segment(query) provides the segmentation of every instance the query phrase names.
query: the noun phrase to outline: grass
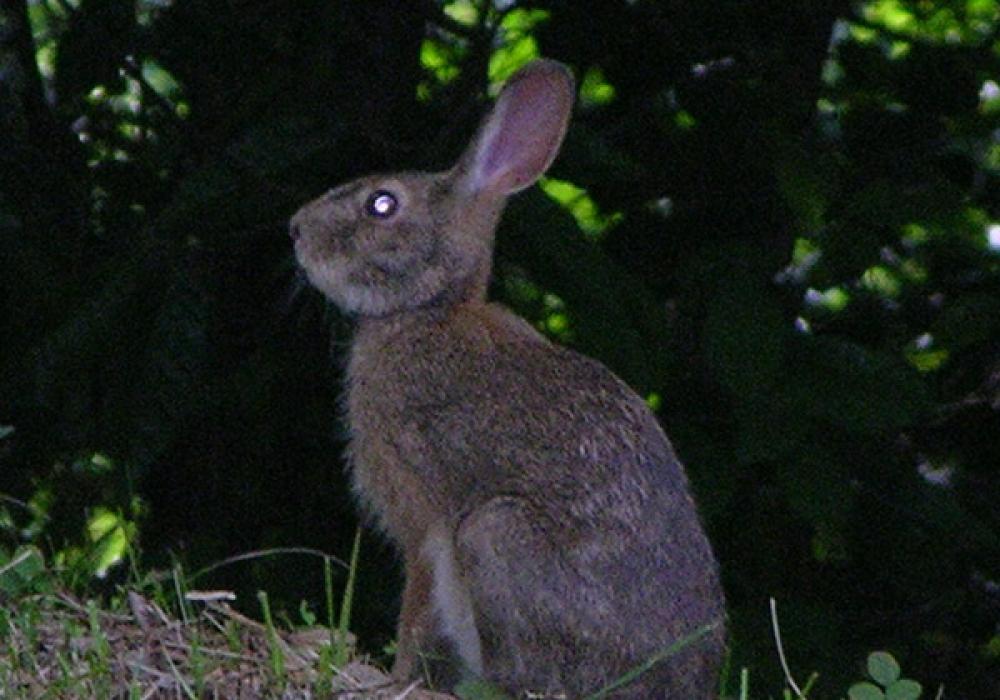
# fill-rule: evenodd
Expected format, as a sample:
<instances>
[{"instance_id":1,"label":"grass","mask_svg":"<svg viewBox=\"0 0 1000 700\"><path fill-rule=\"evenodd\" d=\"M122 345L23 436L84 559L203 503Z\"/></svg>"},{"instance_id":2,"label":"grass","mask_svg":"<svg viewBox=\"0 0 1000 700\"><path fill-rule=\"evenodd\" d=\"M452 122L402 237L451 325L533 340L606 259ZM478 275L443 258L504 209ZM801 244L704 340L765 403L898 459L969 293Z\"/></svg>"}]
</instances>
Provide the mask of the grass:
<instances>
[{"instance_id":1,"label":"grass","mask_svg":"<svg viewBox=\"0 0 1000 700\"><path fill-rule=\"evenodd\" d=\"M335 606L333 558L320 553L325 587L325 625L315 625L317 616L302 607L303 627L276 620L265 592L258 593L263 623L249 618L232 608L232 592L195 590L191 585L204 571L186 577L179 565L173 569L168 582L152 577L135 581L104 601L74 595L59 573L46 566L39 549L25 546L0 566L0 698L12 700L79 698L140 699L264 698L299 699L326 698L404 700L442 700L453 696L425 691L418 682L405 687L393 684L387 674L358 657L349 629L361 534L356 536L339 605ZM916 700L923 693L918 684L903 677L895 660L885 651L869 655L867 678L847 690L849 700L886 699ZM603 699L717 627L717 623L698 629L609 684L585 700ZM815 676L801 686L793 679L784 658L776 608L772 600L771 612L776 650L785 670L787 686L772 697L793 700L810 698ZM501 691L486 682L468 682L455 691L462 700L510 700ZM750 700L750 673L742 668L735 693L723 691L723 698ZM234 558L230 561L304 552L298 549L266 551Z\"/></svg>"},{"instance_id":2,"label":"grass","mask_svg":"<svg viewBox=\"0 0 1000 700\"><path fill-rule=\"evenodd\" d=\"M306 699L322 697L395 699L403 696L386 674L357 656L353 639L347 631L360 541L356 538L347 585L338 610L334 610L333 559L325 556L323 566L329 626L294 626L276 623L266 593L259 593L263 623L248 618L231 607L234 596L226 591L198 591L190 585L196 576L186 576L177 566L167 587L159 580L134 581L106 600L78 597L60 578L60 573L43 565L38 549L25 548L0 567L0 699L13 700L78 698L139 699L263 698ZM410 700L448 697L415 688L404 696ZM261 556L281 556L272 549Z\"/></svg>"},{"instance_id":3,"label":"grass","mask_svg":"<svg viewBox=\"0 0 1000 700\"><path fill-rule=\"evenodd\" d=\"M613 692L628 685L658 664L664 661L719 627L723 622L718 621L702 626L694 632L678 640L666 648L653 655L642 664L629 671L597 692L589 696L584 700L602 700L607 697Z\"/></svg>"}]
</instances>

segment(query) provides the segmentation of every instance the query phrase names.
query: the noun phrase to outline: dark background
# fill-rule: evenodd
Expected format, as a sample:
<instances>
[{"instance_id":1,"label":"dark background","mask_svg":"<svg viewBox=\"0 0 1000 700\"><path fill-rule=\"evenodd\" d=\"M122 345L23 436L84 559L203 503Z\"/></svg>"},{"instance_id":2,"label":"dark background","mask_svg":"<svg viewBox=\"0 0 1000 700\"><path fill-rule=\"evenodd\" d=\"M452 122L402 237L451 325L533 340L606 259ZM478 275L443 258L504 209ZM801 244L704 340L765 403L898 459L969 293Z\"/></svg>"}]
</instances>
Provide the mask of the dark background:
<instances>
[{"instance_id":1,"label":"dark background","mask_svg":"<svg viewBox=\"0 0 1000 700\"><path fill-rule=\"evenodd\" d=\"M747 664L754 695L777 694L781 686L766 600L776 597L786 652L799 681L817 669L814 697L840 697L872 649L892 650L908 675L953 698L1000 698L1000 87L1000 11L995 0L945 1L513 2L292 2L1 0L0 25L0 556L27 540L43 544L78 581L108 588L128 573L120 566L96 581L94 514L110 512L146 571L182 563L189 571L241 552L276 546L310 546L347 558L357 519L342 470L343 429L337 422L339 368L350 324L297 279L285 227L297 206L347 178L382 169L447 167L470 137L491 93L517 66L539 53L571 65L583 87L565 147L546 184L514 199L500 229L493 294L558 340L604 361L653 404L688 469L723 569L732 622L734 671ZM299 599L322 608L322 566L316 558L283 555L222 567L196 585L233 588L247 602L262 587L296 620ZM354 623L365 649L377 652L391 639L399 581L390 549L370 530L364 535Z\"/></svg>"}]
</instances>

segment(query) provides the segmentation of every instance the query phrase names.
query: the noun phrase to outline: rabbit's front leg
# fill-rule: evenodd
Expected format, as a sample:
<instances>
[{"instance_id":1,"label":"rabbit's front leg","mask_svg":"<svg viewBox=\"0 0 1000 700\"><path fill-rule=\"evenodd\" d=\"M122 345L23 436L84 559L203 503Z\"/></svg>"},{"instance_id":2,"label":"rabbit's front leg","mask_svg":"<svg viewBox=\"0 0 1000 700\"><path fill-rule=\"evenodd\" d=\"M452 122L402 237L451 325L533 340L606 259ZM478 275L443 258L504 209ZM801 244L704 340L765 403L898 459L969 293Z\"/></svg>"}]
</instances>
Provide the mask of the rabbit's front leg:
<instances>
[{"instance_id":1,"label":"rabbit's front leg","mask_svg":"<svg viewBox=\"0 0 1000 700\"><path fill-rule=\"evenodd\" d=\"M471 599L464 578L455 559L453 534L442 521L429 528L418 555L406 558L406 578L397 641L397 656L393 671L394 678L401 681L414 678L424 672L435 682L450 678L454 681L464 675L482 676L483 671L481 645Z\"/></svg>"},{"instance_id":2,"label":"rabbit's front leg","mask_svg":"<svg viewBox=\"0 0 1000 700\"><path fill-rule=\"evenodd\" d=\"M411 553L407 552L404 566L405 582L397 633L397 649L392 674L397 681L408 681L419 677L421 673L420 655L426 651L433 635L434 620L431 595L433 586L433 573L429 564L419 552Z\"/></svg>"}]
</instances>

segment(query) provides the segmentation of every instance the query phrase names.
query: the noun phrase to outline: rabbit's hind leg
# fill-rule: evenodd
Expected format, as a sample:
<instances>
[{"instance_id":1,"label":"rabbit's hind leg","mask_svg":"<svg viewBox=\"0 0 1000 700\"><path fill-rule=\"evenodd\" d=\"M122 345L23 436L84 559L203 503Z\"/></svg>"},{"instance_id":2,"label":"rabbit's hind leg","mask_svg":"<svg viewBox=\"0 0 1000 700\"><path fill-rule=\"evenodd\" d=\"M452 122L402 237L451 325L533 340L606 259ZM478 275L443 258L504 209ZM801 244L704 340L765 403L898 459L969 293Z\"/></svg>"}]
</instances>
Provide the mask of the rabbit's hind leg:
<instances>
[{"instance_id":1,"label":"rabbit's hind leg","mask_svg":"<svg viewBox=\"0 0 1000 700\"><path fill-rule=\"evenodd\" d=\"M568 697L565 681L579 669L575 590L578 586L575 573L566 569L545 523L524 499L510 496L492 498L464 517L457 528L455 539L455 559L466 581L480 636L484 677L520 697L529 696L554 700Z\"/></svg>"}]
</instances>

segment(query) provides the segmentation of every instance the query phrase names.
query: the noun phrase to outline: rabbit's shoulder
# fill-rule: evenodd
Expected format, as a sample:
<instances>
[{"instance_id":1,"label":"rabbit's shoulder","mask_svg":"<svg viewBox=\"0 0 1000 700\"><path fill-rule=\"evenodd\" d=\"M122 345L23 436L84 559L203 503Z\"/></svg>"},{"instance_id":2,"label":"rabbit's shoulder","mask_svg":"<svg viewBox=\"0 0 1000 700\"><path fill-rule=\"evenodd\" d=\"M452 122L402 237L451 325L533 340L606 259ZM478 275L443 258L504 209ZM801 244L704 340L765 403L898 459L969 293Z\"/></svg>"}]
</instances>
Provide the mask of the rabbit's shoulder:
<instances>
[{"instance_id":1,"label":"rabbit's shoulder","mask_svg":"<svg viewBox=\"0 0 1000 700\"><path fill-rule=\"evenodd\" d=\"M658 425L642 399L601 362L549 341L527 321L498 304L467 304L421 318L410 313L396 323L367 324L356 337L348 370L355 416L364 415L385 425L394 415L409 422L445 421L458 435L478 430L490 432L503 425L507 435L545 433L555 438L571 440L574 433L614 430L648 434L659 433Z\"/></svg>"},{"instance_id":2,"label":"rabbit's shoulder","mask_svg":"<svg viewBox=\"0 0 1000 700\"><path fill-rule=\"evenodd\" d=\"M485 305L471 310L453 328L452 345L441 353L449 358L448 363L435 363L437 399L420 407L420 413L432 422L436 413L443 429L434 433L466 436L473 431L483 436L469 444L490 446L498 434L518 442L520 449L566 454L594 453L593 458L606 458L609 454L642 451L672 460L672 449L655 416L640 396L601 362L548 340L529 323L499 305Z\"/></svg>"},{"instance_id":3,"label":"rabbit's shoulder","mask_svg":"<svg viewBox=\"0 0 1000 700\"><path fill-rule=\"evenodd\" d=\"M393 383L395 391L381 390L413 408L465 412L468 420L472 420L472 407L480 407L473 413L491 421L502 415L513 414L523 419L564 411L578 418L613 420L626 413L639 422L652 418L641 398L601 362L550 341L526 320L499 304L465 304L435 318L414 322L412 317L396 330L357 339L355 353L374 380L381 377Z\"/></svg>"}]
</instances>

